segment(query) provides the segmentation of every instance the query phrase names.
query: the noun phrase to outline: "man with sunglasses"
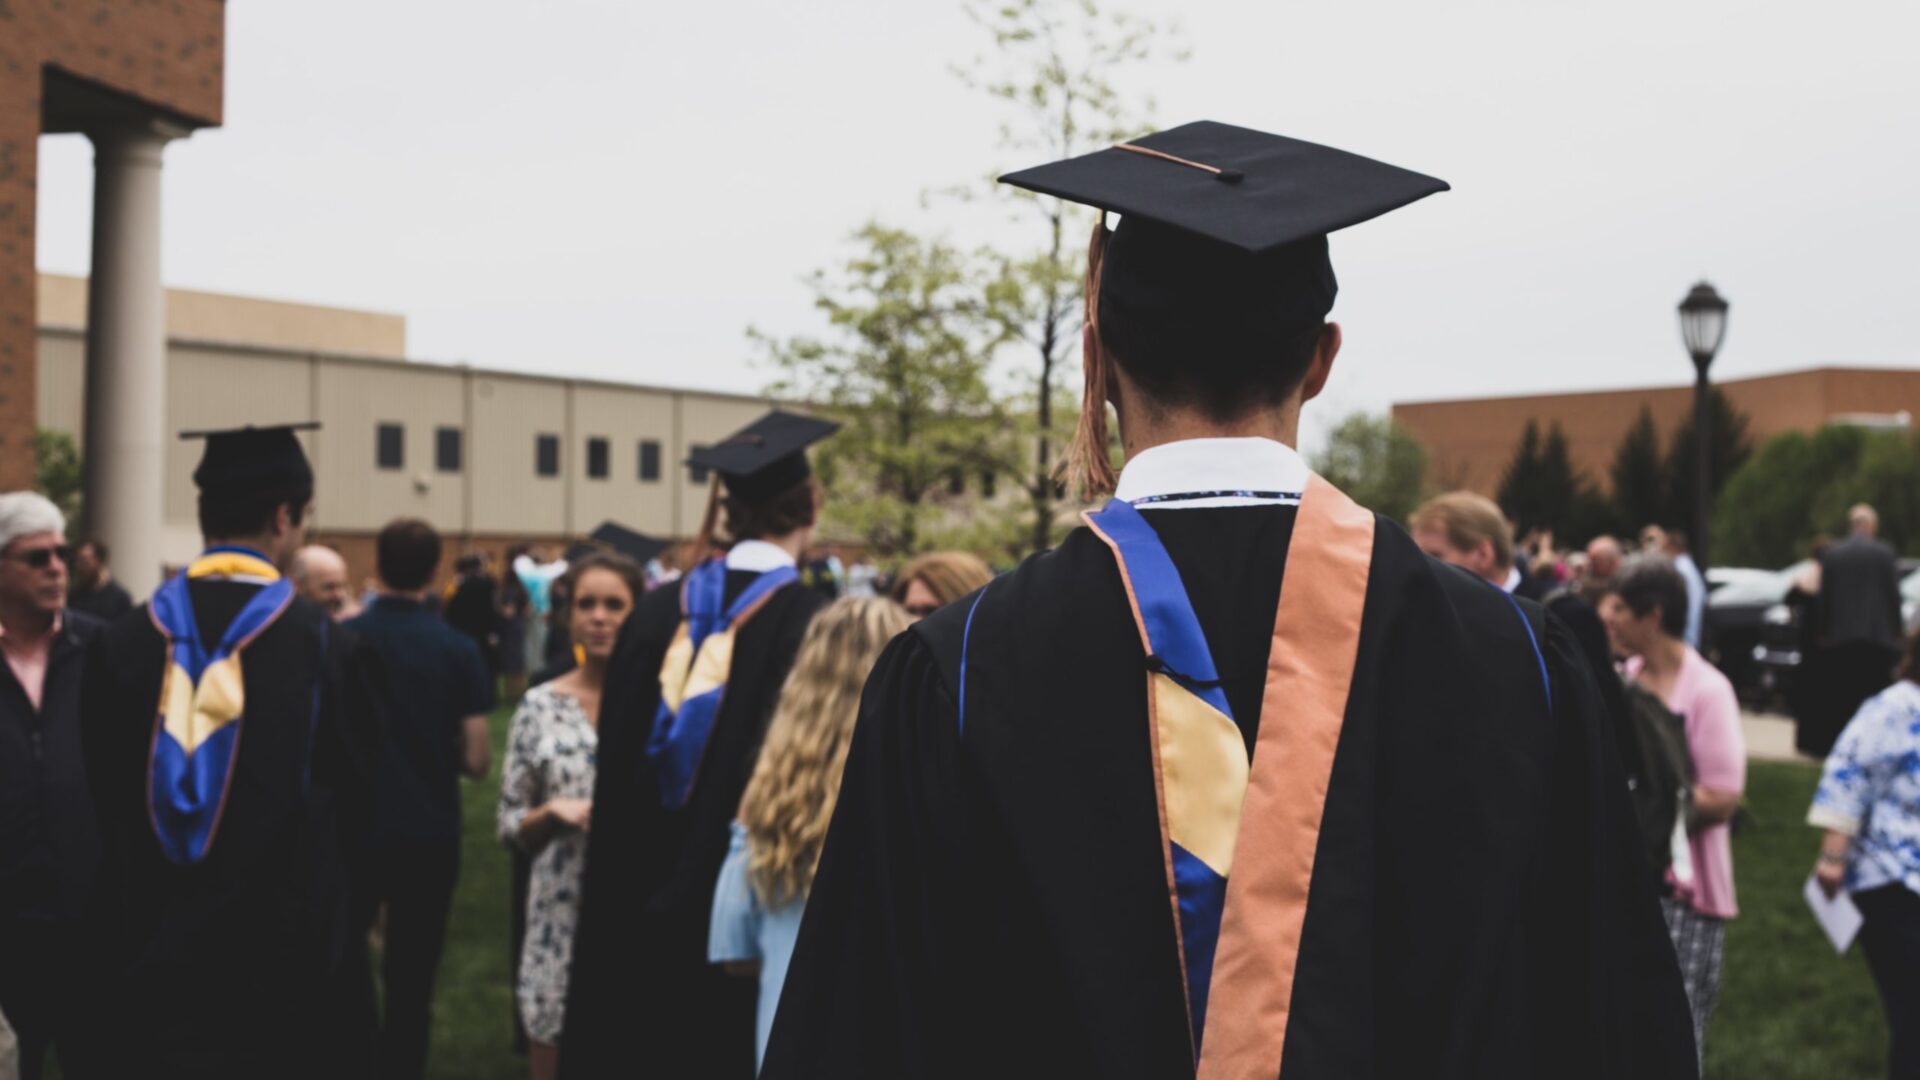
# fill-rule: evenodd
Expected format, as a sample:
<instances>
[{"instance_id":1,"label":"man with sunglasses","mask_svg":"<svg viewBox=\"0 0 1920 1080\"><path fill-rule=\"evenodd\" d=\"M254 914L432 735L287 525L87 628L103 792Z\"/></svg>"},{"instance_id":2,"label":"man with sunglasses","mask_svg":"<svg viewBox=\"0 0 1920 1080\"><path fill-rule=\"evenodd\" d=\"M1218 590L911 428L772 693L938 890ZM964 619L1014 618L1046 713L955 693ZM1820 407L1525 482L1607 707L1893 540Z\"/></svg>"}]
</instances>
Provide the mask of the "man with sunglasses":
<instances>
[{"instance_id":1,"label":"man with sunglasses","mask_svg":"<svg viewBox=\"0 0 1920 1080\"><path fill-rule=\"evenodd\" d=\"M30 491L0 494L0 650L7 662L0 666L0 1007L17 1030L22 1077L39 1077L48 1048L55 1046L69 1076L80 1068L85 1052L74 1032L85 971L79 962L80 920L98 859L98 844L79 743L78 708L85 647L100 624L90 617L65 610L69 552L62 513L47 499Z\"/></svg>"}]
</instances>

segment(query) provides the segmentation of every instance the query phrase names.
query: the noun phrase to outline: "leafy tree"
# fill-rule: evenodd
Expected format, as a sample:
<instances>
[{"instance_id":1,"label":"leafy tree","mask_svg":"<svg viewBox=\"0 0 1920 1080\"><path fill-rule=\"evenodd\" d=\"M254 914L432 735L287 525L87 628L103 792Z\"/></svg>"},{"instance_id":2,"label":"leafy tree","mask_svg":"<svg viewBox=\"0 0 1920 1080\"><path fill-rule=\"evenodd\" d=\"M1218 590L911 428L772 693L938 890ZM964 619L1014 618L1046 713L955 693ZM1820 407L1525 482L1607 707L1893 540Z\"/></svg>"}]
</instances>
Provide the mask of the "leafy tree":
<instances>
[{"instance_id":1,"label":"leafy tree","mask_svg":"<svg viewBox=\"0 0 1920 1080\"><path fill-rule=\"evenodd\" d=\"M987 381L989 358L1001 339L987 308L978 261L943 243L871 223L854 234L857 250L831 273L817 270L809 279L818 309L826 314L832 334L777 341L749 331L784 374L773 391L803 396L846 427L820 451L819 470L828 493L824 525L856 535L883 559L895 559L937 545L946 529L971 517L978 491L968 479L1007 473L1018 467L1003 410L994 400Z\"/></svg>"},{"instance_id":2,"label":"leafy tree","mask_svg":"<svg viewBox=\"0 0 1920 1080\"><path fill-rule=\"evenodd\" d=\"M1389 416L1355 412L1342 421L1330 435L1324 448L1314 457L1313 468L1363 506L1404 522L1425 496L1424 478L1428 459L1427 452L1417 439Z\"/></svg>"},{"instance_id":3,"label":"leafy tree","mask_svg":"<svg viewBox=\"0 0 1920 1080\"><path fill-rule=\"evenodd\" d=\"M1141 134L1151 101L1132 102L1117 88L1115 74L1165 50L1171 35L1156 24L1119 13L1103 13L1092 0L1007 0L1001 3L967 3L967 14L989 35L995 50L955 70L962 82L1000 102L1009 114L1000 126L1001 146L1020 162L1067 157ZM1029 549L1037 551L1051 546L1058 534L1060 486L1054 475L1056 452L1070 437L1075 410L1057 405L1067 395L1072 358L1079 353L1086 240L1092 214L1058 199L989 183L993 196L1010 200L1037 221L1035 249L1003 261L995 288L995 309L1012 339L1031 351L1038 368L1032 372L1032 414L1024 432L1031 444L1032 469L1022 483L1030 517Z\"/></svg>"},{"instance_id":4,"label":"leafy tree","mask_svg":"<svg viewBox=\"0 0 1920 1080\"><path fill-rule=\"evenodd\" d=\"M1659 521L1668 508L1666 491L1668 476L1662 458L1658 433L1650 408L1644 406L1618 446L1610 469L1611 493L1617 519L1629 530Z\"/></svg>"},{"instance_id":5,"label":"leafy tree","mask_svg":"<svg viewBox=\"0 0 1920 1080\"><path fill-rule=\"evenodd\" d=\"M1793 431L1768 440L1728 481L1715 504L1713 558L1718 563L1778 567L1805 557L1815 537L1845 535L1849 506L1864 501L1880 510L1883 536L1907 553L1920 553L1920 438L1902 433L1871 430L1851 425L1829 425L1810 435Z\"/></svg>"},{"instance_id":6,"label":"leafy tree","mask_svg":"<svg viewBox=\"0 0 1920 1080\"><path fill-rule=\"evenodd\" d=\"M74 438L69 433L48 429L38 429L35 434L34 446L35 466L35 489L58 506L72 527L77 527L82 507L83 475L81 454Z\"/></svg>"},{"instance_id":7,"label":"leafy tree","mask_svg":"<svg viewBox=\"0 0 1920 1080\"><path fill-rule=\"evenodd\" d=\"M1880 536L1905 555L1920 555L1920 436L1906 436L1890 432L1874 432L1867 437L1858 467L1849 484L1840 485L1847 495L1844 501L1847 506L1862 502L1872 505L1880 515ZM1835 506L1837 516L1844 515L1844 509Z\"/></svg>"},{"instance_id":8,"label":"leafy tree","mask_svg":"<svg viewBox=\"0 0 1920 1080\"><path fill-rule=\"evenodd\" d=\"M1735 409L1720 389L1716 387L1709 390L1710 452L1711 473L1709 499L1717 497L1731 477L1753 454L1753 442L1747 417ZM1660 523L1684 529L1692 524L1694 510L1696 442L1693 414L1690 410L1675 430L1666 455L1667 495ZM1717 560L1718 552L1709 551L1709 556ZM1633 523L1636 528L1653 519Z\"/></svg>"}]
</instances>

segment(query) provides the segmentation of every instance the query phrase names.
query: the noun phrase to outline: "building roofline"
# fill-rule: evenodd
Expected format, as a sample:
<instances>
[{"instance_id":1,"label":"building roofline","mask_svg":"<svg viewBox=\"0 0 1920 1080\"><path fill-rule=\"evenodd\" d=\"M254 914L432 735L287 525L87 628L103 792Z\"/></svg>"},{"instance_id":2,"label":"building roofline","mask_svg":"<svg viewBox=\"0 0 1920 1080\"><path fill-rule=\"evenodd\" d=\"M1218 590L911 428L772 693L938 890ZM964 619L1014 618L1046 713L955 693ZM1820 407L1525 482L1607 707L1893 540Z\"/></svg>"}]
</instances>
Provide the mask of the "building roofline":
<instances>
[{"instance_id":1,"label":"building roofline","mask_svg":"<svg viewBox=\"0 0 1920 1080\"><path fill-rule=\"evenodd\" d=\"M1585 397L1607 395L1629 395L1691 390L1693 385L1686 383L1662 385L1538 392L1534 393L1438 398L1393 402L1391 408L1443 405L1516 402L1550 398ZM1842 365L1821 365L1817 366L1713 381L1716 387L1743 385L1779 379L1825 374L1871 374L1888 372L1920 374L1920 368L1904 367L1866 367Z\"/></svg>"},{"instance_id":2,"label":"building roofline","mask_svg":"<svg viewBox=\"0 0 1920 1080\"><path fill-rule=\"evenodd\" d=\"M514 379L588 388L676 395L724 401L762 404L786 400L770 394L752 394L510 370L479 367L461 363L381 357L338 352L176 337L167 338L168 347L189 348L221 353L266 356L282 359L339 363L407 371L503 379ZM85 340L85 330L66 326L43 325L37 328L40 333Z\"/></svg>"}]
</instances>

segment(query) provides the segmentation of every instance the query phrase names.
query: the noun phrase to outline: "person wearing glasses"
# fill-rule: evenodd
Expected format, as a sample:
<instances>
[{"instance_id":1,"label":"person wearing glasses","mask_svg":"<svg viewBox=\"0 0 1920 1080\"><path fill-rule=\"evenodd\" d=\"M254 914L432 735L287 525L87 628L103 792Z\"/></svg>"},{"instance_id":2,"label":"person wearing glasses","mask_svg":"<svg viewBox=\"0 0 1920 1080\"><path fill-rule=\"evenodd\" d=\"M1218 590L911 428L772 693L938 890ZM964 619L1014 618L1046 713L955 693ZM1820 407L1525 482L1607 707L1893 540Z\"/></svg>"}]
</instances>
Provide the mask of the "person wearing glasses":
<instances>
[{"instance_id":1,"label":"person wearing glasses","mask_svg":"<svg viewBox=\"0 0 1920 1080\"><path fill-rule=\"evenodd\" d=\"M942 607L972 593L992 580L994 575L990 566L976 555L961 550L928 553L913 559L901 569L890 592L891 598L900 603L910 617L916 620L927 617Z\"/></svg>"},{"instance_id":2,"label":"person wearing glasses","mask_svg":"<svg viewBox=\"0 0 1920 1080\"><path fill-rule=\"evenodd\" d=\"M17 1032L21 1077L39 1077L47 1049L56 1046L66 1072L72 1076L86 1050L75 1029L87 969L73 959L81 952L80 916L98 861L98 844L79 743L78 708L85 647L101 624L91 617L66 610L69 556L63 515L48 499L29 491L0 494L0 650L7 662L0 666L0 1006Z\"/></svg>"}]
</instances>

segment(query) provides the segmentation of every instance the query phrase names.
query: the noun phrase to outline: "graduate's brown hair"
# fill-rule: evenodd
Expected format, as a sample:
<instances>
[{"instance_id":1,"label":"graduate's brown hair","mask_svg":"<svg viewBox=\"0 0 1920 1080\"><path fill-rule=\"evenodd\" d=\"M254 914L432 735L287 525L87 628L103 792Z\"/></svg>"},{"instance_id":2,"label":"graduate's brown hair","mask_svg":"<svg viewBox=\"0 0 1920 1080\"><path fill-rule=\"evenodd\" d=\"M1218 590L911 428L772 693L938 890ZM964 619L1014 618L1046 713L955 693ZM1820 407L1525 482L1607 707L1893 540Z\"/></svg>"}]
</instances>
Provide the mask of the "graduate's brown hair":
<instances>
[{"instance_id":1,"label":"graduate's brown hair","mask_svg":"<svg viewBox=\"0 0 1920 1080\"><path fill-rule=\"evenodd\" d=\"M1084 293L1084 319L1089 332L1083 354L1084 386L1082 407L1076 432L1060 471L1068 485L1090 499L1111 492L1116 481L1108 450L1107 406L1113 365L1118 365L1136 385L1162 405L1196 408L1214 420L1231 421L1282 402L1303 383L1326 325L1321 319L1282 321L1264 310L1244 311L1240 318L1219 320L1204 325L1136 313L1117 303L1101 304L1103 267L1110 237L1104 212L1091 230Z\"/></svg>"}]
</instances>

